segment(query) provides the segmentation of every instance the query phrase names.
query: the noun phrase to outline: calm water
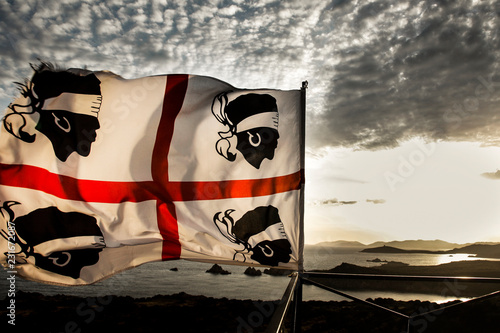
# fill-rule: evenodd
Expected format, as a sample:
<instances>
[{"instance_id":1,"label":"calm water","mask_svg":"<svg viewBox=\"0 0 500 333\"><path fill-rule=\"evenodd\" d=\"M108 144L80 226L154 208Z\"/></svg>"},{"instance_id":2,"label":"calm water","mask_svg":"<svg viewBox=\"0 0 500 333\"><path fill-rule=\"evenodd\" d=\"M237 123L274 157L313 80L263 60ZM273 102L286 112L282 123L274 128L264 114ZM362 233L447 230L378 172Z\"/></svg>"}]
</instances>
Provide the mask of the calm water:
<instances>
[{"instance_id":1,"label":"calm water","mask_svg":"<svg viewBox=\"0 0 500 333\"><path fill-rule=\"evenodd\" d=\"M110 295L116 295L138 297L149 297L160 294L168 295L183 292L194 295L202 295L219 298L223 297L235 299L272 300L281 298L289 281L289 277L277 277L264 274L258 277L254 277L243 274L245 267L226 265L222 267L231 272L231 275L215 275L204 272L213 265L205 263L201 263L178 260L179 261L149 263L121 273L101 282L89 286L73 287L65 287L48 285L17 279L16 283L17 289L29 292L38 292L48 295L63 294L87 297ZM339 265L344 262L365 266L378 266L380 263L366 262L378 258L382 260L403 262L413 265L435 265L454 261L482 259L467 256L469 254L445 255L419 254L407 254L403 255L363 253L351 249L337 250L333 251L325 248L307 248L305 252L305 269L328 269ZM352 295L365 299L369 297L388 297L401 300L409 300L416 299L443 302L454 298L422 294L401 294L378 292L347 292ZM304 285L303 300L343 300L344 298L322 290L316 287ZM8 290L5 270L0 271L0 298L5 299ZM179 271L171 271L175 266Z\"/></svg>"}]
</instances>

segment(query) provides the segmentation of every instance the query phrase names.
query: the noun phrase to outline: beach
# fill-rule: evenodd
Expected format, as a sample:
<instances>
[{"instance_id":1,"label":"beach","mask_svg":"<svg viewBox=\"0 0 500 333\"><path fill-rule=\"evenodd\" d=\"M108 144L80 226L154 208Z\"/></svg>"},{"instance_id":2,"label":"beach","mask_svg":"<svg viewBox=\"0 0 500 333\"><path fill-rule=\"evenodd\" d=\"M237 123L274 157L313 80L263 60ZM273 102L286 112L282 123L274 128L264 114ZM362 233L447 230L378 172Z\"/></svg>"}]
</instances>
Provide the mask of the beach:
<instances>
[{"instance_id":1,"label":"beach","mask_svg":"<svg viewBox=\"0 0 500 333\"><path fill-rule=\"evenodd\" d=\"M137 298L118 296L90 297L85 298L65 295L48 296L37 293L16 292L15 327L17 331L58 332L154 332L158 331L187 333L192 332L264 332L278 301L233 300L225 298L217 298L190 295L182 293L144 298ZM314 333L323 332L341 332L400 333L406 330L407 320L386 312L360 303L347 301L303 301L302 306L302 331ZM411 325L415 332L426 332L455 333L459 332L476 333L498 332L500 320L500 298L496 297L439 311L435 314L423 316L413 321ZM445 305L424 301L395 301L391 299L376 299L370 301L408 315L439 309ZM3 321L2 326L7 322L7 309L9 298L1 302L0 317ZM287 333L291 325L291 316L289 315L286 322Z\"/></svg>"}]
</instances>

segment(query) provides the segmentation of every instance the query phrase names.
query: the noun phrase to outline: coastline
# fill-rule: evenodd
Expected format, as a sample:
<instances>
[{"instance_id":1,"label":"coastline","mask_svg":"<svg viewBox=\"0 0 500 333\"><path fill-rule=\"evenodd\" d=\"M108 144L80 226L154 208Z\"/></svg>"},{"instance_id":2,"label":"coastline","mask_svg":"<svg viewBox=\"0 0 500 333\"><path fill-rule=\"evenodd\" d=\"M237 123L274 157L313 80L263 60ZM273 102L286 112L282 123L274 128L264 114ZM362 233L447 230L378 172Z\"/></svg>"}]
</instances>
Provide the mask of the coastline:
<instances>
[{"instance_id":1,"label":"coastline","mask_svg":"<svg viewBox=\"0 0 500 333\"><path fill-rule=\"evenodd\" d=\"M335 279L331 278L319 279L326 284L333 283L335 288L347 290L374 290L403 292L413 292L417 290L426 293L440 295L454 296L458 298L463 297L475 297L500 290L500 283L483 283L469 282L452 278L453 277L483 277L487 278L491 277L500 278L500 261L496 261L479 260L477 261L462 261L454 262L432 266L415 266L409 265L399 262L386 262L379 266L366 267L347 263L343 263L337 267L327 270L312 270L312 272L329 273L367 274L390 275L429 276L452 277L442 282L404 281L391 281L359 279L355 281L347 279Z\"/></svg>"},{"instance_id":2,"label":"coastline","mask_svg":"<svg viewBox=\"0 0 500 333\"><path fill-rule=\"evenodd\" d=\"M179 293L177 289L171 293L159 291L157 296L116 296L111 289L96 296L73 296L58 294L45 295L37 292L17 291L15 296L16 308L16 329L44 332L107 332L111 331L134 332L156 332L158 325L170 332L263 332L278 302L274 297L281 297L288 279L283 275L283 288L266 300L224 298L217 295L231 295L235 293L215 293L216 297L200 296L196 293ZM356 302L337 300L304 300L303 305L303 332L319 333L324 332L365 332L402 333L406 330L407 321L392 314ZM420 318L412 323L418 332L498 332L500 307L500 296L481 301L476 301ZM375 274L462 276L497 276L500 271L500 261L482 261L478 260L429 266L410 265L394 262L387 262L374 266L353 265L344 263L323 272L333 272ZM337 279L329 279L333 287L348 293L352 290L388 290L406 293L425 290L425 286L419 283L376 281L378 285L366 280L353 281ZM483 284L465 284L452 280L447 283L433 283L426 292L440 294L444 292L451 297L463 300L500 289L499 284L491 284L486 291ZM404 301L394 300L392 295L387 298L375 298L374 302L408 315L416 314L438 309L448 303L413 300L409 297ZM255 293L253 287L275 279L270 271L258 276L249 277L243 272L214 276L204 270L200 273L207 276L210 283L206 286L229 287L222 282L231 277L242 282L239 286ZM0 301L0 317L7 322L8 297ZM166 274L173 274L169 280L173 282L182 278L173 278L183 270L168 270ZM123 284L133 289L142 288L138 285ZM144 269L154 277L159 275L155 272ZM365 297L378 297L375 292Z\"/></svg>"},{"instance_id":3,"label":"coastline","mask_svg":"<svg viewBox=\"0 0 500 333\"><path fill-rule=\"evenodd\" d=\"M165 331L186 333L195 332L263 332L278 302L264 301L236 300L189 295L184 293L143 298L136 298L119 296L93 297L84 298L64 295L47 296L36 293L17 292L16 297L16 329L43 332L156 332L160 328ZM343 301L304 301L302 305L302 329L303 333L330 332L344 332L399 333L404 332L408 321L384 311L355 302ZM418 330L425 329L425 333L438 332L442 333L451 332L498 332L498 314L500 310L500 299L497 297L443 310L431 316L427 315L411 323ZM437 309L444 305L430 302L414 301L403 302L390 299L376 299L371 301L405 314L411 315ZM7 299L1 301L0 318L5 321ZM290 328L291 318L287 316L286 328Z\"/></svg>"}]
</instances>

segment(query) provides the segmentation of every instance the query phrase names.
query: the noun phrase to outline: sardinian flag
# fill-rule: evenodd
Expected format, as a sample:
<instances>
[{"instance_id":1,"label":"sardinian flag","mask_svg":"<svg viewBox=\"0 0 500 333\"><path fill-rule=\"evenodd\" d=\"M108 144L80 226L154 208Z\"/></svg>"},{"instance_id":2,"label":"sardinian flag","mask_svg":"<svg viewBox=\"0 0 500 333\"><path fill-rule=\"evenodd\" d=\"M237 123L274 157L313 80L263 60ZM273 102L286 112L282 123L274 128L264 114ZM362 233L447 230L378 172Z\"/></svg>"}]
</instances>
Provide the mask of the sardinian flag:
<instances>
[{"instance_id":1,"label":"sardinian flag","mask_svg":"<svg viewBox=\"0 0 500 333\"><path fill-rule=\"evenodd\" d=\"M214 78L188 75L168 75L126 79L107 71L95 72L77 69L60 70L44 63L35 67L32 78L19 85L21 94L5 111L0 136L0 257L4 268L30 280L67 285L80 285L93 283L121 271L152 261L183 259L216 263L274 267L297 270L302 268L303 236L304 136L304 89L287 91L263 89L255 90L238 89Z\"/></svg>"}]
</instances>

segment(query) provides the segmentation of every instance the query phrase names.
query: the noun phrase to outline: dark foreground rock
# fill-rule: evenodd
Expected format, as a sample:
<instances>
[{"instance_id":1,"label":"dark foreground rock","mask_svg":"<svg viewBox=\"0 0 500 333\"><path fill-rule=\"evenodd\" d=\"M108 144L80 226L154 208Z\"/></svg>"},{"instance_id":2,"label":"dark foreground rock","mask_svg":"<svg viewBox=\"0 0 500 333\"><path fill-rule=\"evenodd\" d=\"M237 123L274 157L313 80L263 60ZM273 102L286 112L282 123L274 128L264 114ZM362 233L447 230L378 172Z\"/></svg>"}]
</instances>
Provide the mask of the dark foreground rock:
<instances>
[{"instance_id":1,"label":"dark foreground rock","mask_svg":"<svg viewBox=\"0 0 500 333\"><path fill-rule=\"evenodd\" d=\"M274 268L274 267L272 268L266 269L265 268L263 273L268 275L275 276L288 276L294 272L295 271L283 269Z\"/></svg>"},{"instance_id":2,"label":"dark foreground rock","mask_svg":"<svg viewBox=\"0 0 500 333\"><path fill-rule=\"evenodd\" d=\"M261 270L256 269L253 267L248 267L244 272L245 275L254 276L261 276L262 274Z\"/></svg>"},{"instance_id":3,"label":"dark foreground rock","mask_svg":"<svg viewBox=\"0 0 500 333\"><path fill-rule=\"evenodd\" d=\"M107 332L180 332L184 333L197 332L211 333L236 332L263 332L278 302L220 299L201 296L194 296L183 293L172 295L138 299L114 296L81 298L70 296L46 296L36 293L17 292L15 299L15 329L7 331L32 332ZM405 332L407 321L390 313L358 303L345 301L334 302L308 301L302 303L302 332L307 333L340 333L359 332L382 333L398 333ZM427 315L413 321L411 325L415 332L438 333L489 333L498 332L500 305L498 297L441 310L437 314ZM427 312L442 306L435 303L417 301L403 302L386 299L374 299L375 303L409 315ZM1 327L7 327L9 297L0 302ZM290 332L291 323L289 315L286 322L286 332Z\"/></svg>"},{"instance_id":4,"label":"dark foreground rock","mask_svg":"<svg viewBox=\"0 0 500 333\"><path fill-rule=\"evenodd\" d=\"M220 265L216 264L214 264L210 269L205 272L208 273L216 274L227 275L232 273L228 271L223 269Z\"/></svg>"}]
</instances>

